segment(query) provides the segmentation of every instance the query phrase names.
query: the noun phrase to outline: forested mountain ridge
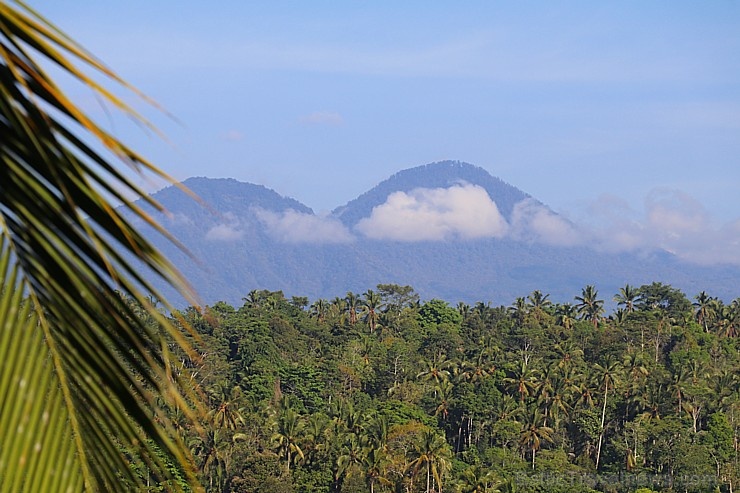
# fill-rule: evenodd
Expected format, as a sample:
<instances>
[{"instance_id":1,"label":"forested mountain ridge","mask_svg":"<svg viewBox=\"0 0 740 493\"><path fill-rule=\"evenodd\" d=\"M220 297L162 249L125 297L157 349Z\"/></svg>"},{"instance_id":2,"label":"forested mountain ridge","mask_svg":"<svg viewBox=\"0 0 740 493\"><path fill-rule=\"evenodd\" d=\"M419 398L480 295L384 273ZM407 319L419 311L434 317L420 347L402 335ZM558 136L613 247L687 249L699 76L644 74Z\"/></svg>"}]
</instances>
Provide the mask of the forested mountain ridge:
<instances>
[{"instance_id":1,"label":"forested mountain ridge","mask_svg":"<svg viewBox=\"0 0 740 493\"><path fill-rule=\"evenodd\" d=\"M193 177L186 180L182 183L194 193L207 207L204 212L218 213L218 211L239 210L256 206L274 210L292 209L305 213L314 213L311 209L295 199L284 197L272 190L261 185L240 182L231 178L217 178ZM167 187L153 194L158 201L169 206L168 210L186 214L196 214L203 209L201 205L176 187Z\"/></svg>"},{"instance_id":2,"label":"forested mountain ridge","mask_svg":"<svg viewBox=\"0 0 740 493\"><path fill-rule=\"evenodd\" d=\"M638 285L658 280L674 285L690 293L710 288L720 298L730 300L740 279L740 269L733 266L704 267L683 262L666 252L612 253L597 251L587 245L567 244L570 223L531 196L491 176L486 170L464 163L448 161L404 170L328 215L316 215L309 207L266 188L229 179L190 178L183 183L203 199L201 204L173 186L154 194L169 212L160 217L164 227L190 251L191 257L161 238L152 239L184 273L207 304L222 300L235 304L251 289L262 288L317 298L381 283L413 284L424 299L436 298L471 302L482 298L497 304L540 288L551 294L553 300L566 300L580 287L591 282L603 290L614 291L625 283ZM552 241L536 230L543 218L564 231ZM163 287L166 295L177 296Z\"/></svg>"},{"instance_id":3,"label":"forested mountain ridge","mask_svg":"<svg viewBox=\"0 0 740 493\"><path fill-rule=\"evenodd\" d=\"M522 191L491 175L482 168L467 163L456 161L442 161L400 171L363 194L344 205L333 210L332 214L340 219L345 225L353 226L359 222L362 218L370 216L373 208L383 204L391 193L398 192L408 192L422 186L429 189L444 188L465 183L481 186L496 203L499 210L507 220L511 221L514 208L517 203L531 197Z\"/></svg>"},{"instance_id":4,"label":"forested mountain ridge","mask_svg":"<svg viewBox=\"0 0 740 493\"><path fill-rule=\"evenodd\" d=\"M440 300L422 301L412 287L387 284L359 293L351 292L317 300L264 290L251 290L237 306L221 302L205 308L192 307L175 314L198 331L197 355L175 357L207 397L204 435L182 428L209 492L291 493L301 491L331 493L450 492L591 493L678 493L731 492L740 479L740 297L726 304L704 291L690 298L670 285L652 283L640 286L624 285L613 296L588 285L575 292L569 303L553 303L547 293L537 290L499 307L482 302L452 305ZM614 300L617 310L605 310L604 301Z\"/></svg>"}]
</instances>

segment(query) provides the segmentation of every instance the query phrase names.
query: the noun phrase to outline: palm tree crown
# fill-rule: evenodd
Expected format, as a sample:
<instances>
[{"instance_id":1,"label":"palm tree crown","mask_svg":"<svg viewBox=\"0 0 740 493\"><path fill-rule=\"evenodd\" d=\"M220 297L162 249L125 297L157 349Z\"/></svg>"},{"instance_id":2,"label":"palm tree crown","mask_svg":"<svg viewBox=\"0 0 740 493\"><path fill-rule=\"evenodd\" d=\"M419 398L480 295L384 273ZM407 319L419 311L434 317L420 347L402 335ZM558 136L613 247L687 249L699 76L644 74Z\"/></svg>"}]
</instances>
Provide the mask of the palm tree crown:
<instances>
[{"instance_id":1,"label":"palm tree crown","mask_svg":"<svg viewBox=\"0 0 740 493\"><path fill-rule=\"evenodd\" d=\"M603 310L604 301L599 299L598 298L598 292L593 285L587 285L582 291L581 296L576 296L575 299L578 303L574 306L577 308L579 314L586 320L591 320L595 328L598 324Z\"/></svg>"}]
</instances>

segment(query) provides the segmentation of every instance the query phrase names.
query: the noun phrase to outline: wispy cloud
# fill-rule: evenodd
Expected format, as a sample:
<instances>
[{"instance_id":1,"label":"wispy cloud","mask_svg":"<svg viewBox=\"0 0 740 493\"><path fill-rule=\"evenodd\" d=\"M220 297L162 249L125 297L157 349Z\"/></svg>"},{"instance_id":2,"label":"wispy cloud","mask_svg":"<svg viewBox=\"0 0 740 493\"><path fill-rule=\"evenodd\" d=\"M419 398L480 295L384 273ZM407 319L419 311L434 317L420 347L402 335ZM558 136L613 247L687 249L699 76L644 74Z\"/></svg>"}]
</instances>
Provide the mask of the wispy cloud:
<instances>
[{"instance_id":1,"label":"wispy cloud","mask_svg":"<svg viewBox=\"0 0 740 493\"><path fill-rule=\"evenodd\" d=\"M521 241L567 247L582 245L609 252L644 252L665 250L686 261L705 265L723 263L740 265L740 219L721 224L713 220L703 206L695 199L682 191L664 188L654 189L645 200L643 210L635 210L629 203L615 196L605 195L588 205L587 220L576 222L556 213L533 199L525 199L514 206L510 223L501 216L495 203L483 188L468 183L447 188L427 189L422 188L407 192L396 192L388 196L386 202L374 208L370 216L359 221L355 227L356 231L367 238L410 242L421 241L447 241L483 238L509 238Z\"/></svg>"},{"instance_id":2,"label":"wispy cloud","mask_svg":"<svg viewBox=\"0 0 740 493\"><path fill-rule=\"evenodd\" d=\"M369 217L362 218L353 228L356 233L368 239L407 242L436 241L461 241L485 238L509 238L520 241L567 247L582 245L611 253L665 250L686 261L705 265L726 264L740 265L740 219L722 223L715 221L698 201L682 191L664 188L652 190L644 202L642 210L637 210L624 200L612 195L605 195L587 206L588 221L571 221L532 199L526 199L515 205L509 223L500 213L495 203L481 186L461 183L448 188L420 188L407 192L396 192L389 195L384 203L375 207ZM287 243L335 244L355 241L354 235L336 218L303 213L290 209L279 213L255 208L256 216L275 240ZM210 240L232 241L242 237L237 221L213 227L206 236Z\"/></svg>"},{"instance_id":3,"label":"wispy cloud","mask_svg":"<svg viewBox=\"0 0 740 493\"><path fill-rule=\"evenodd\" d=\"M343 224L335 218L303 213L290 209L279 213L255 207L254 211L257 217L266 227L269 234L277 241L288 243L302 243L325 244L347 243L353 241L353 237Z\"/></svg>"},{"instance_id":4,"label":"wispy cloud","mask_svg":"<svg viewBox=\"0 0 740 493\"><path fill-rule=\"evenodd\" d=\"M213 227L208 230L205 237L207 240L218 241L224 241L228 242L237 240L243 237L243 233L236 225L220 224Z\"/></svg>"},{"instance_id":5,"label":"wispy cloud","mask_svg":"<svg viewBox=\"0 0 740 493\"><path fill-rule=\"evenodd\" d=\"M223 221L220 223L212 227L206 232L205 239L211 241L232 242L240 239L243 237L244 233L240 226L240 219L232 212L225 212L222 216Z\"/></svg>"},{"instance_id":6,"label":"wispy cloud","mask_svg":"<svg viewBox=\"0 0 740 493\"><path fill-rule=\"evenodd\" d=\"M642 211L635 210L626 202L611 196L602 196L590 206L592 243L598 248L608 251L633 251L663 249L686 261L707 265L722 263L740 265L740 218L723 224L713 219L703 205L686 193L676 189L658 188L651 191L645 199Z\"/></svg>"},{"instance_id":7,"label":"wispy cloud","mask_svg":"<svg viewBox=\"0 0 740 493\"><path fill-rule=\"evenodd\" d=\"M303 116L298 119L301 123L309 125L319 125L338 126L344 124L344 119L339 113L332 111L317 111Z\"/></svg>"},{"instance_id":8,"label":"wispy cloud","mask_svg":"<svg viewBox=\"0 0 740 493\"><path fill-rule=\"evenodd\" d=\"M458 238L467 239L504 236L509 228L501 213L484 188L474 185L465 184L446 188L429 189L421 188L407 192L396 192L388 196L385 203L374 208L370 217L360 220L355 229L366 237L374 239L387 239L399 241L438 241Z\"/></svg>"},{"instance_id":9,"label":"wispy cloud","mask_svg":"<svg viewBox=\"0 0 740 493\"><path fill-rule=\"evenodd\" d=\"M533 199L526 199L516 204L512 213L511 226L511 237L519 240L537 242L560 246L574 246L583 242L583 235L573 224Z\"/></svg>"}]
</instances>

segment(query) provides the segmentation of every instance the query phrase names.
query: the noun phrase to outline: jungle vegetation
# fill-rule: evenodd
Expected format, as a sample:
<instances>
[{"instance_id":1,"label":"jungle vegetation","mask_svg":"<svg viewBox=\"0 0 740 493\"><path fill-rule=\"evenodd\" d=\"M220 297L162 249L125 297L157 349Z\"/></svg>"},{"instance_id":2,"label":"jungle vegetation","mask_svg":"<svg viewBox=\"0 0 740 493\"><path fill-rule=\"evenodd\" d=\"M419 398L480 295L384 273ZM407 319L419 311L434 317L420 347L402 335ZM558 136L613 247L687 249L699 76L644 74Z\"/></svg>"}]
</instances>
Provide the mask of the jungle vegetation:
<instances>
[{"instance_id":1,"label":"jungle vegetation","mask_svg":"<svg viewBox=\"0 0 740 493\"><path fill-rule=\"evenodd\" d=\"M555 303L538 290L503 307L484 303L451 305L438 299L421 301L412 287L387 284L359 293L349 292L331 299L287 298L281 291L253 290L238 307L221 302L176 313L198 332L197 357L179 356L179 366L207 400L206 434L198 436L185 425L179 428L196 461L202 482L210 492L483 492L506 491L537 492L732 491L738 480L738 434L740 430L740 298L728 304L703 292L691 298L669 285L655 283L638 287L626 285L608 303L616 308L607 314L604 300L595 286L587 286L568 303Z\"/></svg>"}]
</instances>

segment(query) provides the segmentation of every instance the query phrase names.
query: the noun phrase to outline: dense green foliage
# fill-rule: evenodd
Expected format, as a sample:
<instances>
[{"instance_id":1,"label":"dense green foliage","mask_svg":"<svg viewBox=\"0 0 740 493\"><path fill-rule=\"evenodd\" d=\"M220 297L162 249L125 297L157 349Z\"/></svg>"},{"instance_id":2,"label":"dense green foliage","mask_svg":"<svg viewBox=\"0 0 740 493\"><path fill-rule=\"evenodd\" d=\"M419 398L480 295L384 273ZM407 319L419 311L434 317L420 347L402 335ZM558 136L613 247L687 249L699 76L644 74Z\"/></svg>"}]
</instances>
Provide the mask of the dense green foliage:
<instances>
[{"instance_id":1,"label":"dense green foliage","mask_svg":"<svg viewBox=\"0 0 740 493\"><path fill-rule=\"evenodd\" d=\"M554 304L539 290L505 308L483 304L451 306L440 300L421 302L412 288L384 284L361 295L352 293L330 300L287 299L281 292L251 291L238 309L222 302L202 309L190 308L179 314L202 336L194 343L201 358L181 357L181 366L191 369L192 379L208 397L208 424L205 436L183 429L209 491L248 492L338 492L503 491L540 492L731 491L740 474L737 437L740 430L739 299L727 304L702 292L693 301L671 286L656 283L640 287L625 286L613 297L618 308L609 315L595 286L586 286L571 304Z\"/></svg>"}]
</instances>

